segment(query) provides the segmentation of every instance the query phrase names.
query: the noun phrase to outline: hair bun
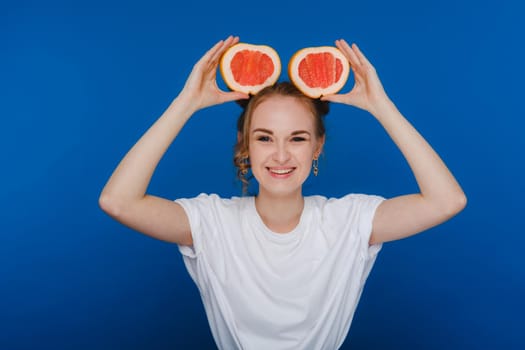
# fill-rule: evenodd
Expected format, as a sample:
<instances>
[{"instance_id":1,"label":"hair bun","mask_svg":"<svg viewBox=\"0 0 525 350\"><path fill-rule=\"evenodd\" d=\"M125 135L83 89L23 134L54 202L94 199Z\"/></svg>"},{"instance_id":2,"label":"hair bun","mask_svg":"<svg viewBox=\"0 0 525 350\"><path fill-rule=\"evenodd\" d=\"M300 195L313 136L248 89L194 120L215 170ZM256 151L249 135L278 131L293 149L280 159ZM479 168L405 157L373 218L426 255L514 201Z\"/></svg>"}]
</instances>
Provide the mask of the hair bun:
<instances>
[{"instance_id":1,"label":"hair bun","mask_svg":"<svg viewBox=\"0 0 525 350\"><path fill-rule=\"evenodd\" d=\"M248 99L240 99L235 101L242 109L246 109L247 106L251 100L254 95L250 94Z\"/></svg>"},{"instance_id":2,"label":"hair bun","mask_svg":"<svg viewBox=\"0 0 525 350\"><path fill-rule=\"evenodd\" d=\"M316 109L318 113L321 117L325 117L329 112L330 108L330 104L329 101L324 101L320 99L314 99L314 104Z\"/></svg>"}]
</instances>

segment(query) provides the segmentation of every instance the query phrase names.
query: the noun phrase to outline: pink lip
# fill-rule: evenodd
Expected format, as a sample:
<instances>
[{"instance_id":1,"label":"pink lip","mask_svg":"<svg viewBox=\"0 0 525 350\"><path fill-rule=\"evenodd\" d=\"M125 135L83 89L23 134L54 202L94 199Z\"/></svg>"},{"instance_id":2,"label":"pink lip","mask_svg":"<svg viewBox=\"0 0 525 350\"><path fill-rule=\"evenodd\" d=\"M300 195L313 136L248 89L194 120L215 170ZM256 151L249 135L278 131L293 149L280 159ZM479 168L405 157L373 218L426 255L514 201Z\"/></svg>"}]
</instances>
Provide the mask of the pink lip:
<instances>
[{"instance_id":1,"label":"pink lip","mask_svg":"<svg viewBox=\"0 0 525 350\"><path fill-rule=\"evenodd\" d=\"M290 177L294 172L296 168L294 167L273 167L271 168L267 167L267 169L271 177L278 179L285 179ZM291 170L288 172L280 174L272 171L271 170L277 171L282 170Z\"/></svg>"}]
</instances>

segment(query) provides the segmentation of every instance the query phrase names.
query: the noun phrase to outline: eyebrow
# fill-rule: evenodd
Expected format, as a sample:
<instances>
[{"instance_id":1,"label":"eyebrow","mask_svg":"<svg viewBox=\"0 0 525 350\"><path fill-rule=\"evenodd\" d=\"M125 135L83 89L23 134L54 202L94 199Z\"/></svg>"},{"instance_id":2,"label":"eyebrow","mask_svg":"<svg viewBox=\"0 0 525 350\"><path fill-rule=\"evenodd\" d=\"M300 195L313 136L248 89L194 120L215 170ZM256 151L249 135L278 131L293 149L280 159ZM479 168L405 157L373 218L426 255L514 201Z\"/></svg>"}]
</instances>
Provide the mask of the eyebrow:
<instances>
[{"instance_id":1,"label":"eyebrow","mask_svg":"<svg viewBox=\"0 0 525 350\"><path fill-rule=\"evenodd\" d=\"M272 131L268 129L261 128L257 128L252 131L252 133L261 132L266 133L272 135L273 135L273 131ZM291 135L306 134L310 135L310 132L309 132L305 130L298 130L292 132Z\"/></svg>"}]
</instances>

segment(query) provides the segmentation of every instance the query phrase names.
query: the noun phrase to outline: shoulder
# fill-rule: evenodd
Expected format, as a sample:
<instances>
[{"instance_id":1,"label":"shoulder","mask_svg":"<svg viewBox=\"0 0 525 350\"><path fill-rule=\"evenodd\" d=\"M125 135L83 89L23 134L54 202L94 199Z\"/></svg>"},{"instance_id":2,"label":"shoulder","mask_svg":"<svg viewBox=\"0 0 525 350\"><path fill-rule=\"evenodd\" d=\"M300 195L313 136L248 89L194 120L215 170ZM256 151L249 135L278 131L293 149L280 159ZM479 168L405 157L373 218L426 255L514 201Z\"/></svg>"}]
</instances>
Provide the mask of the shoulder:
<instances>
[{"instance_id":1,"label":"shoulder","mask_svg":"<svg viewBox=\"0 0 525 350\"><path fill-rule=\"evenodd\" d=\"M369 242L374 218L376 211L379 206L385 199L381 196L375 195L352 193L339 198L327 198L320 196L314 196L309 199L313 205L319 223L326 237L337 245L343 245L349 247L355 252L359 252L361 256L367 259L375 256L381 247L379 246L370 249Z\"/></svg>"},{"instance_id":2,"label":"shoulder","mask_svg":"<svg viewBox=\"0 0 525 350\"><path fill-rule=\"evenodd\" d=\"M324 212L337 212L341 211L345 212L365 209L366 208L376 208L385 198L377 195L373 195L356 193L352 193L341 197L334 197L326 198L328 197L318 195L305 197L311 206Z\"/></svg>"},{"instance_id":3,"label":"shoulder","mask_svg":"<svg viewBox=\"0 0 525 350\"><path fill-rule=\"evenodd\" d=\"M199 212L202 214L226 211L233 211L245 207L251 197L234 197L226 198L214 193L209 194L207 193L202 193L197 196L190 198L179 198L174 201L179 204L188 212Z\"/></svg>"},{"instance_id":4,"label":"shoulder","mask_svg":"<svg viewBox=\"0 0 525 350\"><path fill-rule=\"evenodd\" d=\"M182 206L188 218L191 230L193 241L193 248L190 250L183 250L183 254L193 257L204 251L210 251L212 246L216 243L218 239L226 239L226 233L231 234L232 229L242 216L250 197L239 197L223 198L216 194L201 193L197 197L176 199L175 202Z\"/></svg>"},{"instance_id":5,"label":"shoulder","mask_svg":"<svg viewBox=\"0 0 525 350\"><path fill-rule=\"evenodd\" d=\"M362 224L366 224L371 223L375 215L377 207L385 200L382 196L352 193L341 197L333 197L329 198L322 196L312 196L306 197L311 209L312 216L321 222L324 226L328 227L332 230L339 230L344 228L348 228L348 225L358 227Z\"/></svg>"}]
</instances>

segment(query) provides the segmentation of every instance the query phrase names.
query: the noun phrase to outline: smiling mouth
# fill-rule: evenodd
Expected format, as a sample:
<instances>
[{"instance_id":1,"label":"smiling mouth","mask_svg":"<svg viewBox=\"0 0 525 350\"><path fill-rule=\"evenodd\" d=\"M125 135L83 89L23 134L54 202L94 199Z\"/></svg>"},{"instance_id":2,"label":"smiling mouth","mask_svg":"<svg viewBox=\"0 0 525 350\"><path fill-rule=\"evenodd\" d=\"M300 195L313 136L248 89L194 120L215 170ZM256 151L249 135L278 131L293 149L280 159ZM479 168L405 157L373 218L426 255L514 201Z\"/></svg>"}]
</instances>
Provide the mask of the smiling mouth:
<instances>
[{"instance_id":1,"label":"smiling mouth","mask_svg":"<svg viewBox=\"0 0 525 350\"><path fill-rule=\"evenodd\" d=\"M278 175L285 175L289 174L295 170L295 168L267 168L270 172L270 173Z\"/></svg>"}]
</instances>

